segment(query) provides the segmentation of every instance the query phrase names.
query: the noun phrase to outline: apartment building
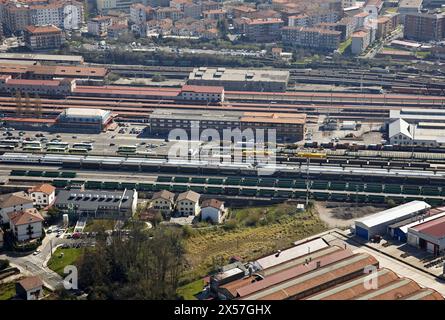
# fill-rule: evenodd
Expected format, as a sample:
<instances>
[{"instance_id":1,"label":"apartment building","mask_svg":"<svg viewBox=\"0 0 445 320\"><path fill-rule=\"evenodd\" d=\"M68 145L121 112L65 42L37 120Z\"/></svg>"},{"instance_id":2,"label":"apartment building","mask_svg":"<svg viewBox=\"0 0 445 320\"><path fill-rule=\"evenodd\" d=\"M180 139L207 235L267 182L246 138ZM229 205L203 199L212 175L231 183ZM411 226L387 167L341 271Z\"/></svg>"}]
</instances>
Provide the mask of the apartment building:
<instances>
[{"instance_id":1,"label":"apartment building","mask_svg":"<svg viewBox=\"0 0 445 320\"><path fill-rule=\"evenodd\" d=\"M104 37L106 36L108 31L108 27L112 25L112 17L108 16L98 16L89 20L87 25L88 29L88 33L92 34L92 35L100 37Z\"/></svg>"},{"instance_id":2,"label":"apartment building","mask_svg":"<svg viewBox=\"0 0 445 320\"><path fill-rule=\"evenodd\" d=\"M25 44L29 49L34 50L38 50L58 48L64 43L65 39L62 30L57 27L53 25L43 26L31 26L33 25L25 27Z\"/></svg>"},{"instance_id":3,"label":"apartment building","mask_svg":"<svg viewBox=\"0 0 445 320\"><path fill-rule=\"evenodd\" d=\"M417 13L415 14L406 14L404 18L404 38L419 41L438 41L442 40L445 36L445 16L442 14Z\"/></svg>"},{"instance_id":4,"label":"apartment building","mask_svg":"<svg viewBox=\"0 0 445 320\"><path fill-rule=\"evenodd\" d=\"M423 0L400 0L399 3L398 8L398 12L400 15L400 20L402 24L405 24L405 16L408 14L415 14L420 13L423 5Z\"/></svg>"},{"instance_id":5,"label":"apartment building","mask_svg":"<svg viewBox=\"0 0 445 320\"><path fill-rule=\"evenodd\" d=\"M181 11L175 8L169 7L163 7L155 9L155 17L157 20L168 19L166 18L173 20L171 21L176 21L181 19L184 17L184 13Z\"/></svg>"},{"instance_id":6,"label":"apartment building","mask_svg":"<svg viewBox=\"0 0 445 320\"><path fill-rule=\"evenodd\" d=\"M63 26L63 12L64 4L60 3L55 2L55 3L40 5L34 5L29 7L31 24L35 26L53 25L59 27Z\"/></svg>"},{"instance_id":7,"label":"apartment building","mask_svg":"<svg viewBox=\"0 0 445 320\"><path fill-rule=\"evenodd\" d=\"M356 31L352 34L351 52L355 55L359 55L369 46L371 38L371 33L369 29L364 29Z\"/></svg>"},{"instance_id":8,"label":"apartment building","mask_svg":"<svg viewBox=\"0 0 445 320\"><path fill-rule=\"evenodd\" d=\"M280 30L284 23L282 19L278 18L267 18L265 19L251 19L247 20L244 27L245 29L245 35L250 41L261 42L271 42L280 40L281 36Z\"/></svg>"},{"instance_id":9,"label":"apartment building","mask_svg":"<svg viewBox=\"0 0 445 320\"><path fill-rule=\"evenodd\" d=\"M332 23L336 22L341 19L341 14L337 11L323 11L319 12L313 13L308 13L297 15L289 16L288 21L288 26L293 27L312 27L317 25L321 23Z\"/></svg>"},{"instance_id":10,"label":"apartment building","mask_svg":"<svg viewBox=\"0 0 445 320\"><path fill-rule=\"evenodd\" d=\"M9 34L18 34L23 32L27 26L31 24L29 6L17 3L8 3L4 9L5 31Z\"/></svg>"},{"instance_id":11,"label":"apartment building","mask_svg":"<svg viewBox=\"0 0 445 320\"><path fill-rule=\"evenodd\" d=\"M341 39L341 31L331 30L327 28L316 28L294 27L284 27L282 30L282 40L284 44L291 46L299 46L331 51L336 50L339 46Z\"/></svg>"}]
</instances>

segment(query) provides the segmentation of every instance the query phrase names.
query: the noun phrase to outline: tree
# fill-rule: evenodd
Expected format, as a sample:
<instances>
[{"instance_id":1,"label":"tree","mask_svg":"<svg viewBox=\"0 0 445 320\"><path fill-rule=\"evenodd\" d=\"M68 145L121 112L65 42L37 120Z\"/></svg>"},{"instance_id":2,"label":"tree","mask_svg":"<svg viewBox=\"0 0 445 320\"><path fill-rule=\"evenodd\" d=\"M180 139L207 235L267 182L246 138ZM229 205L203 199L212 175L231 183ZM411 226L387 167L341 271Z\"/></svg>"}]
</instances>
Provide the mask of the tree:
<instances>
[{"instance_id":1,"label":"tree","mask_svg":"<svg viewBox=\"0 0 445 320\"><path fill-rule=\"evenodd\" d=\"M89 298L100 299L175 299L180 276L183 270L184 258L184 249L182 241L182 234L180 230L164 227L155 229L151 235L135 227L128 238L124 238L119 235L106 237L97 239L96 248L86 252L80 263L79 270L79 285L89 293Z\"/></svg>"}]
</instances>

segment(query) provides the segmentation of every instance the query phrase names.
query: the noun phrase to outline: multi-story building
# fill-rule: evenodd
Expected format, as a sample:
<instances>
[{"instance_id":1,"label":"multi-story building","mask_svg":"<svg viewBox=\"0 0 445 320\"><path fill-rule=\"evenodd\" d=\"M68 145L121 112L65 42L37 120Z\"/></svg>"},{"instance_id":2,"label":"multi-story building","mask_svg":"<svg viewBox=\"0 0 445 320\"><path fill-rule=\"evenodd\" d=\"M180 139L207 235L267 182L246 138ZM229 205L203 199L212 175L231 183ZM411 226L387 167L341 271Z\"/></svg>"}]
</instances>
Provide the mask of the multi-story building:
<instances>
[{"instance_id":1,"label":"multi-story building","mask_svg":"<svg viewBox=\"0 0 445 320\"><path fill-rule=\"evenodd\" d=\"M174 208L174 202L175 194L171 192L166 190L162 190L153 194L150 205L153 208L157 210L165 216L170 216Z\"/></svg>"},{"instance_id":2,"label":"multi-story building","mask_svg":"<svg viewBox=\"0 0 445 320\"><path fill-rule=\"evenodd\" d=\"M221 138L230 133L226 131L234 130L238 129L242 131L248 129L254 132L258 129L264 130L266 136L269 130L275 130L276 140L280 142L297 141L303 139L305 131L306 114L284 113L235 112L219 111L179 110L155 109L150 115L150 126L144 130L144 134L152 136L157 135L164 136L168 136L173 129L182 129L189 133L193 130L198 130L201 135L202 130L213 129L217 131Z\"/></svg>"},{"instance_id":3,"label":"multi-story building","mask_svg":"<svg viewBox=\"0 0 445 320\"><path fill-rule=\"evenodd\" d=\"M29 49L34 50L50 49L59 48L63 44L65 39L62 30L57 27L53 25L43 26L32 26L32 25L25 28L25 44Z\"/></svg>"},{"instance_id":4,"label":"multi-story building","mask_svg":"<svg viewBox=\"0 0 445 320\"><path fill-rule=\"evenodd\" d=\"M337 11L320 11L322 12L300 14L300 15L289 16L288 21L288 26L295 27L312 27L317 25L321 23L332 23L336 22L341 18L341 14Z\"/></svg>"},{"instance_id":5,"label":"multi-story building","mask_svg":"<svg viewBox=\"0 0 445 320\"><path fill-rule=\"evenodd\" d=\"M200 197L200 194L193 191L185 191L187 192L180 193L177 198L176 201L176 211L179 215L183 216L198 215L200 211L199 201Z\"/></svg>"},{"instance_id":6,"label":"multi-story building","mask_svg":"<svg viewBox=\"0 0 445 320\"><path fill-rule=\"evenodd\" d=\"M117 8L116 7L116 0L96 0L96 6L99 13L103 14L108 12L109 10Z\"/></svg>"},{"instance_id":7,"label":"multi-story building","mask_svg":"<svg viewBox=\"0 0 445 320\"><path fill-rule=\"evenodd\" d=\"M342 0L342 7L344 8L348 8L356 6L356 0Z\"/></svg>"},{"instance_id":8,"label":"multi-story building","mask_svg":"<svg viewBox=\"0 0 445 320\"><path fill-rule=\"evenodd\" d=\"M176 21L181 19L184 17L184 13L181 11L175 8L169 7L163 7L155 9L155 18L158 20L166 19L167 18L173 20L171 21Z\"/></svg>"},{"instance_id":9,"label":"multi-story building","mask_svg":"<svg viewBox=\"0 0 445 320\"><path fill-rule=\"evenodd\" d=\"M103 131L113 120L111 112L106 110L98 109L74 108L67 108L58 116L56 121L56 125L64 131L75 132L90 132L99 133Z\"/></svg>"},{"instance_id":10,"label":"multi-story building","mask_svg":"<svg viewBox=\"0 0 445 320\"><path fill-rule=\"evenodd\" d=\"M204 20L205 19L217 20L221 20L225 19L227 13L226 10L222 9L218 9L214 10L210 10L204 11L202 12Z\"/></svg>"},{"instance_id":11,"label":"multi-story building","mask_svg":"<svg viewBox=\"0 0 445 320\"><path fill-rule=\"evenodd\" d=\"M9 214L12 213L22 211L26 209L30 209L33 208L33 200L29 196L29 195L24 192L16 192L12 193L0 195L0 224L4 224L9 222Z\"/></svg>"},{"instance_id":12,"label":"multi-story building","mask_svg":"<svg viewBox=\"0 0 445 320\"><path fill-rule=\"evenodd\" d=\"M341 33L341 41L345 41L345 40L349 39L352 33L355 29L356 23L356 19L353 17L344 17L339 21L335 23L335 25L334 30L342 32Z\"/></svg>"},{"instance_id":13,"label":"multi-story building","mask_svg":"<svg viewBox=\"0 0 445 320\"><path fill-rule=\"evenodd\" d=\"M200 101L215 102L224 102L224 87L220 86L202 86L188 85L184 85L181 89L180 97L184 100Z\"/></svg>"},{"instance_id":14,"label":"multi-story building","mask_svg":"<svg viewBox=\"0 0 445 320\"><path fill-rule=\"evenodd\" d=\"M386 37L388 35L394 30L392 21L390 17L388 16L382 16L377 19L377 25L376 38L379 39Z\"/></svg>"},{"instance_id":15,"label":"multi-story building","mask_svg":"<svg viewBox=\"0 0 445 320\"><path fill-rule=\"evenodd\" d=\"M38 80L18 79L14 79L9 75L0 75L0 92L11 94L15 94L17 92L32 94L37 94L47 96L65 96L72 93L76 85L75 80L66 79L58 80Z\"/></svg>"},{"instance_id":16,"label":"multi-story building","mask_svg":"<svg viewBox=\"0 0 445 320\"><path fill-rule=\"evenodd\" d=\"M364 29L356 31L352 34L351 52L355 55L359 55L369 46L371 38L371 33L369 29Z\"/></svg>"},{"instance_id":17,"label":"multi-story building","mask_svg":"<svg viewBox=\"0 0 445 320\"><path fill-rule=\"evenodd\" d=\"M269 42L276 41L280 40L281 36L280 30L284 23L282 19L276 18L270 18L266 19L251 19L247 20L244 26L245 30L245 35L249 40L257 42Z\"/></svg>"},{"instance_id":18,"label":"multi-story building","mask_svg":"<svg viewBox=\"0 0 445 320\"><path fill-rule=\"evenodd\" d=\"M44 183L44 184L37 185L28 190L28 194L29 194L33 201L35 206L42 208L47 207L53 203L55 199L55 192L56 188L53 186L49 184Z\"/></svg>"},{"instance_id":19,"label":"multi-story building","mask_svg":"<svg viewBox=\"0 0 445 320\"><path fill-rule=\"evenodd\" d=\"M420 13L422 8L423 2L423 0L400 0L399 2L398 11L399 15L400 13L400 22L405 25L405 15L410 14L415 14Z\"/></svg>"},{"instance_id":20,"label":"multi-story building","mask_svg":"<svg viewBox=\"0 0 445 320\"><path fill-rule=\"evenodd\" d=\"M10 228L15 238L19 241L23 241L35 239L42 237L42 231L43 229L42 224L44 220L38 211L34 208L30 208L22 211L9 213L9 220Z\"/></svg>"},{"instance_id":21,"label":"multi-story building","mask_svg":"<svg viewBox=\"0 0 445 320\"><path fill-rule=\"evenodd\" d=\"M4 13L6 32L9 34L17 34L23 32L27 26L31 24L29 6L17 3L10 3L5 6Z\"/></svg>"},{"instance_id":22,"label":"multi-story building","mask_svg":"<svg viewBox=\"0 0 445 320\"><path fill-rule=\"evenodd\" d=\"M64 9L63 3L59 2L53 2L55 3L40 5L33 5L29 7L30 15L31 25L38 26L53 25L59 27L63 26L63 7Z\"/></svg>"},{"instance_id":23,"label":"multi-story building","mask_svg":"<svg viewBox=\"0 0 445 320\"><path fill-rule=\"evenodd\" d=\"M284 44L292 46L299 46L331 51L336 50L339 46L341 39L342 32L338 31L321 28L288 27L283 27L282 32L282 39ZM336 27L334 25L332 28Z\"/></svg>"},{"instance_id":24,"label":"multi-story building","mask_svg":"<svg viewBox=\"0 0 445 320\"><path fill-rule=\"evenodd\" d=\"M415 14L406 14L404 20L404 38L409 39L420 41L438 41L442 40L445 36L445 16L442 14L417 13Z\"/></svg>"},{"instance_id":25,"label":"multi-story building","mask_svg":"<svg viewBox=\"0 0 445 320\"><path fill-rule=\"evenodd\" d=\"M87 25L88 29L88 33L92 34L92 35L100 37L104 37L107 36L108 28L108 27L112 25L112 17L108 16L99 16L89 20Z\"/></svg>"}]
</instances>

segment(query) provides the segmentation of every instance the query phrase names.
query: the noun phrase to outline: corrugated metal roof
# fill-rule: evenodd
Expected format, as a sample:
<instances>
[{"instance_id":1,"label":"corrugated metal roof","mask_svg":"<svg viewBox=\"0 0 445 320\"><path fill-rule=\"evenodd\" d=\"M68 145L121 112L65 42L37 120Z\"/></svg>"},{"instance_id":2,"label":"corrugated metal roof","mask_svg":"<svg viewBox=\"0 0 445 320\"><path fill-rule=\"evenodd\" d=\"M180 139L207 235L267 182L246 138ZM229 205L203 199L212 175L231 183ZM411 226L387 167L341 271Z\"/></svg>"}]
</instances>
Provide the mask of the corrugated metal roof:
<instances>
[{"instance_id":1,"label":"corrugated metal roof","mask_svg":"<svg viewBox=\"0 0 445 320\"><path fill-rule=\"evenodd\" d=\"M384 211L356 220L355 222L362 224L369 228L382 224L386 222L389 222L406 217L420 211L431 208L429 204L423 201L415 200Z\"/></svg>"}]
</instances>

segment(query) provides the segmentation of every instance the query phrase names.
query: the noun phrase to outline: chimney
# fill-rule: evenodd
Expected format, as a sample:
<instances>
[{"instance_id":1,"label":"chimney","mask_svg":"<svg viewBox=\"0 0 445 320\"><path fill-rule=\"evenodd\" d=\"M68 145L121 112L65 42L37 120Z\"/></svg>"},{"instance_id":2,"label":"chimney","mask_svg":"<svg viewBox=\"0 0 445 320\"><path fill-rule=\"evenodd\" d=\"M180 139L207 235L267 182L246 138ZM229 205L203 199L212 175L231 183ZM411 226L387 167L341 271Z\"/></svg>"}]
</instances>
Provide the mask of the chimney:
<instances>
[{"instance_id":1,"label":"chimney","mask_svg":"<svg viewBox=\"0 0 445 320\"><path fill-rule=\"evenodd\" d=\"M317 261L316 263L316 267L317 269L321 267L321 261Z\"/></svg>"}]
</instances>

